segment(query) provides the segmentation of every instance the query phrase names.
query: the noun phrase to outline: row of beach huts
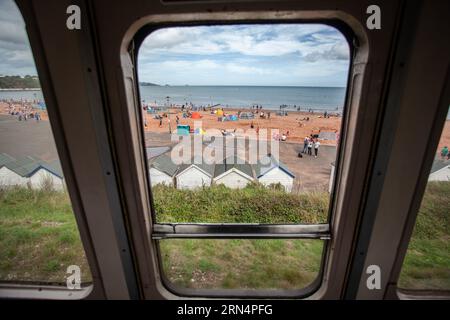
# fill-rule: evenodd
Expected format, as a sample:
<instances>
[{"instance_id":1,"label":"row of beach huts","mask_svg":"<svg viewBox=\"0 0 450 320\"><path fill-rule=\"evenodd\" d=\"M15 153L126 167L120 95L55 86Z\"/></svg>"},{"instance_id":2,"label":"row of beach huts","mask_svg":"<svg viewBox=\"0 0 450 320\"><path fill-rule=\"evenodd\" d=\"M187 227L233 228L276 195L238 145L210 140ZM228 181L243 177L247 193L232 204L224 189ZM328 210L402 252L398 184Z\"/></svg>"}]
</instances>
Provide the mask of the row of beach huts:
<instances>
[{"instance_id":1,"label":"row of beach huts","mask_svg":"<svg viewBox=\"0 0 450 320\"><path fill-rule=\"evenodd\" d=\"M168 153L165 153L149 159L149 172L151 185L164 184L168 186L173 186L179 189L193 189L208 186L222 184L230 188L243 188L252 182L258 182L264 185L279 184L284 187L285 191L291 192L294 183L295 175L281 162L269 156L265 161L259 161L255 164L246 163L235 156L227 158L219 163L209 164L193 159L192 163L178 165L174 163Z\"/></svg>"},{"instance_id":2,"label":"row of beach huts","mask_svg":"<svg viewBox=\"0 0 450 320\"><path fill-rule=\"evenodd\" d=\"M194 159L191 164L175 165L168 152L152 156L150 151L149 171L151 185L163 184L181 189L193 189L214 184L222 184L230 188L243 188L249 183L257 181L265 185L280 183L286 191L290 192L294 183L295 175L281 162L270 156L269 161L252 164L245 163L236 157L224 159L221 163L215 164L197 163ZM47 162L37 158L29 156L17 159L5 153L0 153L0 186L19 186L30 187L34 189L40 189L46 186L58 190L62 190L65 184L61 167L59 161Z\"/></svg>"}]
</instances>

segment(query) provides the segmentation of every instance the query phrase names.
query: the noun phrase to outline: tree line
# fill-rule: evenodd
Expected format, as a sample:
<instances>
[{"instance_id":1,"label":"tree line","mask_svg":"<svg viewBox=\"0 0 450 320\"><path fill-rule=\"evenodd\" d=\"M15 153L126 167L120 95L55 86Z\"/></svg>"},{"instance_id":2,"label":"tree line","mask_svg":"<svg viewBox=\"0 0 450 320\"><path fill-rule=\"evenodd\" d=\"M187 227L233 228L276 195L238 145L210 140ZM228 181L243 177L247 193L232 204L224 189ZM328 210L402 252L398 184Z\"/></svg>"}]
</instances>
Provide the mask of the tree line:
<instances>
[{"instance_id":1,"label":"tree line","mask_svg":"<svg viewBox=\"0 0 450 320\"><path fill-rule=\"evenodd\" d=\"M0 89L15 89L36 88L40 88L40 85L39 80L37 76L33 76L27 75L23 77L21 76L0 76Z\"/></svg>"}]
</instances>

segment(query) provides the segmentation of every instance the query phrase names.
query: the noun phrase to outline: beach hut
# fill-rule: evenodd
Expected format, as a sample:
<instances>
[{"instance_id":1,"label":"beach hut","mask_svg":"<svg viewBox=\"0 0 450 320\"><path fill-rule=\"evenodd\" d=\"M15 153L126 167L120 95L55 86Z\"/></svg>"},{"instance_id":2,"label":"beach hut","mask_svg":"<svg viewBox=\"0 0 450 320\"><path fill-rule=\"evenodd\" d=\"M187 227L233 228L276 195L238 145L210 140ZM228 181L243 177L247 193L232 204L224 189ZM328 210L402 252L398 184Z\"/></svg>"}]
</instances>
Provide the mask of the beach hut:
<instances>
[{"instance_id":1,"label":"beach hut","mask_svg":"<svg viewBox=\"0 0 450 320\"><path fill-rule=\"evenodd\" d=\"M249 183L254 180L252 168L250 164L244 162L238 158L234 157L229 158L225 159L223 164L216 164L214 174L213 183L218 184L222 184L229 188L235 189L240 188L244 188Z\"/></svg>"},{"instance_id":2,"label":"beach hut","mask_svg":"<svg viewBox=\"0 0 450 320\"><path fill-rule=\"evenodd\" d=\"M178 169L178 166L174 164L170 157L166 153L153 159L150 163L150 167L149 171L150 179L151 186L154 186L158 184L163 184L169 186L174 186L174 177Z\"/></svg>"},{"instance_id":3,"label":"beach hut","mask_svg":"<svg viewBox=\"0 0 450 320\"><path fill-rule=\"evenodd\" d=\"M29 157L25 157L17 160L13 158L13 160L4 164L0 169L0 185L5 186L26 186L29 181L25 170L22 170L22 167L30 164L36 161L34 158Z\"/></svg>"},{"instance_id":4,"label":"beach hut","mask_svg":"<svg viewBox=\"0 0 450 320\"><path fill-rule=\"evenodd\" d=\"M28 170L29 184L32 188L36 189L40 189L45 186L51 187L57 190L62 190L64 187L64 183L62 169L58 160L50 163L39 161L38 162L25 167L26 170Z\"/></svg>"},{"instance_id":5,"label":"beach hut","mask_svg":"<svg viewBox=\"0 0 450 320\"><path fill-rule=\"evenodd\" d=\"M192 189L199 188L205 186L210 186L213 178L215 165L205 163L197 164L193 160L191 164L182 164L179 168L178 172L176 176L176 187L180 189Z\"/></svg>"},{"instance_id":6,"label":"beach hut","mask_svg":"<svg viewBox=\"0 0 450 320\"><path fill-rule=\"evenodd\" d=\"M13 170L16 166L15 162L17 161L16 159L7 154L3 153L0 156L0 186L16 186L14 185L22 186L26 185L28 180L20 175L14 170Z\"/></svg>"},{"instance_id":7,"label":"beach hut","mask_svg":"<svg viewBox=\"0 0 450 320\"><path fill-rule=\"evenodd\" d=\"M429 176L428 181L450 181L450 162L448 161L443 160L439 159L435 159L433 163L431 171Z\"/></svg>"},{"instance_id":8,"label":"beach hut","mask_svg":"<svg viewBox=\"0 0 450 320\"><path fill-rule=\"evenodd\" d=\"M190 126L188 125L177 125L177 134L180 135L189 135L190 131Z\"/></svg>"},{"instance_id":9,"label":"beach hut","mask_svg":"<svg viewBox=\"0 0 450 320\"><path fill-rule=\"evenodd\" d=\"M254 167L255 169L255 174L259 182L266 186L280 183L284 187L285 191L290 192L292 191L293 184L295 176L281 161L277 160L272 157L268 157L268 162L260 160L258 162Z\"/></svg>"},{"instance_id":10,"label":"beach hut","mask_svg":"<svg viewBox=\"0 0 450 320\"><path fill-rule=\"evenodd\" d=\"M48 163L32 157L25 157L17 160L15 159L4 164L0 169L0 185L7 186L28 186L37 189L44 187L48 182L48 186L57 189L62 189L64 185L62 171L59 162Z\"/></svg>"}]
</instances>

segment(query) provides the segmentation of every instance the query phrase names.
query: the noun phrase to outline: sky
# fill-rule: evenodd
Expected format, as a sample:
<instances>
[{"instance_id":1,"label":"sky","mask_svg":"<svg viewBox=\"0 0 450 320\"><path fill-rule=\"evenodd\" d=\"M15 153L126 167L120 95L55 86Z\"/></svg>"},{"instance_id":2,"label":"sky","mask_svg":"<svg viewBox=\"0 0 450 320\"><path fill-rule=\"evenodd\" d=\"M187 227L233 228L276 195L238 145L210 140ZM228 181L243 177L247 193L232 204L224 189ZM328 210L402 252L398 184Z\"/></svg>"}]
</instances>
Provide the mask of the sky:
<instances>
[{"instance_id":1,"label":"sky","mask_svg":"<svg viewBox=\"0 0 450 320\"><path fill-rule=\"evenodd\" d=\"M175 27L157 30L146 38L139 51L138 62L139 80L164 85L232 85L287 86L320 86L345 87L349 68L349 47L343 35L333 27L316 24L294 24L275 25L248 25L185 27Z\"/></svg>"},{"instance_id":2,"label":"sky","mask_svg":"<svg viewBox=\"0 0 450 320\"><path fill-rule=\"evenodd\" d=\"M188 27L175 27L157 30L146 38L139 51L138 62L139 80L164 85L238 85L281 86L315 86L346 87L349 64L349 47L342 34L332 27L318 24L287 24L273 25L243 25ZM0 0L0 75L37 75L23 20L15 4L10 0Z\"/></svg>"},{"instance_id":3,"label":"sky","mask_svg":"<svg viewBox=\"0 0 450 320\"><path fill-rule=\"evenodd\" d=\"M37 75L37 73L29 44L27 35L25 31L25 26L21 15L16 5L10 0L0 0L0 75Z\"/></svg>"}]
</instances>

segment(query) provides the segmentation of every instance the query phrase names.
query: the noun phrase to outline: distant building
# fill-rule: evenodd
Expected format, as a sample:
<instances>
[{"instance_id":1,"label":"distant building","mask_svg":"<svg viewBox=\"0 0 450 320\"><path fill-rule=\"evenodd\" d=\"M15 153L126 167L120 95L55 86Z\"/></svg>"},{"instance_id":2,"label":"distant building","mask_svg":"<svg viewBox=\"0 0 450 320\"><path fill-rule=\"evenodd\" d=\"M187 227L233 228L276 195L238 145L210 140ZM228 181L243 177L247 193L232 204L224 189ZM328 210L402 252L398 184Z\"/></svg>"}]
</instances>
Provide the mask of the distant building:
<instances>
[{"instance_id":1,"label":"distant building","mask_svg":"<svg viewBox=\"0 0 450 320\"><path fill-rule=\"evenodd\" d=\"M244 188L249 183L254 180L252 166L236 157L232 157L225 159L223 164L216 164L215 167L213 182L216 184L222 184L227 187L235 189L238 188Z\"/></svg>"},{"instance_id":2,"label":"distant building","mask_svg":"<svg viewBox=\"0 0 450 320\"><path fill-rule=\"evenodd\" d=\"M150 168L149 170L151 186L154 186L158 184L163 184L169 186L174 186L174 177L178 170L178 166L174 164L169 156L165 154L155 157L150 163Z\"/></svg>"},{"instance_id":3,"label":"distant building","mask_svg":"<svg viewBox=\"0 0 450 320\"><path fill-rule=\"evenodd\" d=\"M428 181L450 181L450 162L439 159L435 159L429 176Z\"/></svg>"},{"instance_id":4,"label":"distant building","mask_svg":"<svg viewBox=\"0 0 450 320\"><path fill-rule=\"evenodd\" d=\"M254 167L256 176L258 181L264 185L267 186L274 184L280 183L288 193L289 191L291 193L295 176L281 161L277 160L272 157L268 158L268 165L260 159Z\"/></svg>"},{"instance_id":5,"label":"distant building","mask_svg":"<svg viewBox=\"0 0 450 320\"><path fill-rule=\"evenodd\" d=\"M183 164L179 166L178 172L176 176L176 187L180 189L193 189L211 185L212 179L214 174L215 166L214 164L208 164L204 163L204 161L200 164L196 164L194 159L191 164Z\"/></svg>"}]
</instances>

